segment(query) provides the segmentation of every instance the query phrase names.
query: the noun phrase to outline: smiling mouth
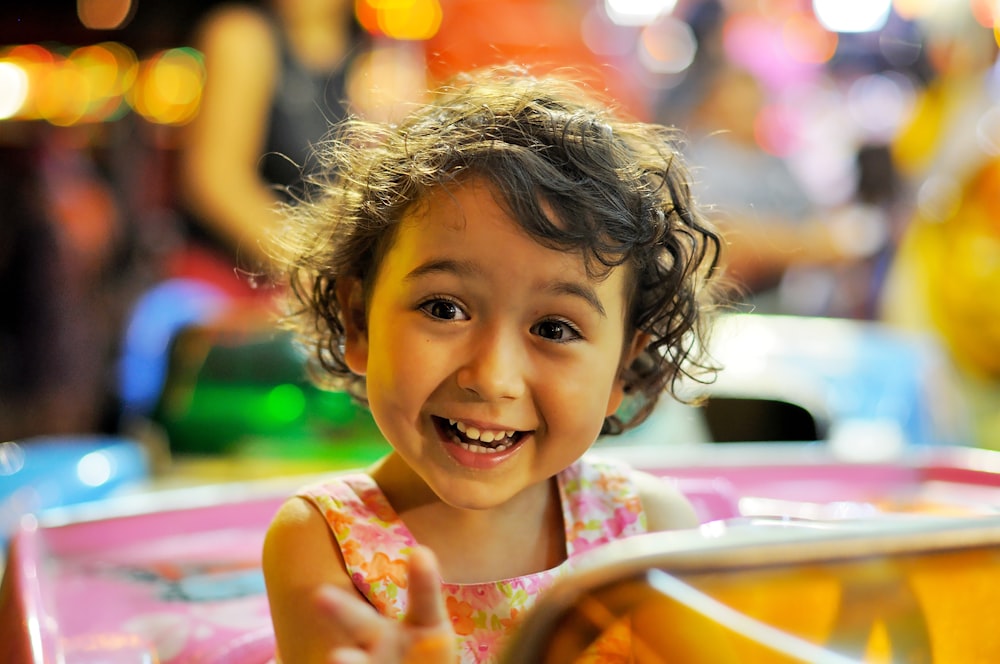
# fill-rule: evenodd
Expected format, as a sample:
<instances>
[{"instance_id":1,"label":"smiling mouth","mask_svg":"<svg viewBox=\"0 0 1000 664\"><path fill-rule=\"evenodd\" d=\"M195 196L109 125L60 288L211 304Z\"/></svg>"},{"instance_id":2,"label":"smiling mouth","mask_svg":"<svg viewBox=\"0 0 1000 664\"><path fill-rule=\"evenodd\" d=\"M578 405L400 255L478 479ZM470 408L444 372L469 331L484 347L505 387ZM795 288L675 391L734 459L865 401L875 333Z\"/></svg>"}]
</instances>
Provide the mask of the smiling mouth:
<instances>
[{"instance_id":1,"label":"smiling mouth","mask_svg":"<svg viewBox=\"0 0 1000 664\"><path fill-rule=\"evenodd\" d=\"M494 454L505 451L518 444L525 436L527 432L512 430L481 430L456 420L440 418L435 416L434 420L437 427L449 440L470 452L484 454Z\"/></svg>"}]
</instances>

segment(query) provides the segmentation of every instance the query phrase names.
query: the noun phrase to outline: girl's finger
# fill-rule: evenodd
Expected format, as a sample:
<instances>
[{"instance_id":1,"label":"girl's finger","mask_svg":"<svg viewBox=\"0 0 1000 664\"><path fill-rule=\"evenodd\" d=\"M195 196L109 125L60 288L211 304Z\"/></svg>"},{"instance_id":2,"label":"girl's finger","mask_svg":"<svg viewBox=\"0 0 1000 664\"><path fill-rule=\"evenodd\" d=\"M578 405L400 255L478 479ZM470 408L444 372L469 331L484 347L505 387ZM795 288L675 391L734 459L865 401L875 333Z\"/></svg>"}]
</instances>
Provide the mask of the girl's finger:
<instances>
[{"instance_id":1,"label":"girl's finger","mask_svg":"<svg viewBox=\"0 0 1000 664\"><path fill-rule=\"evenodd\" d=\"M442 595L440 575L434 554L427 547L417 546L411 552L409 560L409 571L408 608L405 619L406 623L418 627L450 627L450 622Z\"/></svg>"},{"instance_id":2,"label":"girl's finger","mask_svg":"<svg viewBox=\"0 0 1000 664\"><path fill-rule=\"evenodd\" d=\"M415 638L408 649L404 664L450 664L456 661L455 637L441 590L440 574L434 554L427 547L417 546L411 553L409 560L408 608L404 622L414 629L412 634Z\"/></svg>"}]
</instances>

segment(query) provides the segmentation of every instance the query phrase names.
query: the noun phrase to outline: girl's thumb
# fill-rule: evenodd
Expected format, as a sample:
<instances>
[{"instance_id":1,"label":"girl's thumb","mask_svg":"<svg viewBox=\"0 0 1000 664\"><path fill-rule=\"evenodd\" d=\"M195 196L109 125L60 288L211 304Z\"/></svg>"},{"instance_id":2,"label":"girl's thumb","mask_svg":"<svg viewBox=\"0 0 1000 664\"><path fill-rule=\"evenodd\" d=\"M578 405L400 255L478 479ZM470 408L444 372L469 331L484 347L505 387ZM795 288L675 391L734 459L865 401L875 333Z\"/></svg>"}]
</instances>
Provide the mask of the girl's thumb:
<instances>
[{"instance_id":1,"label":"girl's thumb","mask_svg":"<svg viewBox=\"0 0 1000 664\"><path fill-rule=\"evenodd\" d=\"M405 620L410 625L422 627L437 627L447 625L450 629L450 624L441 590L440 574L436 558L430 549L418 545L412 551L409 558L408 609Z\"/></svg>"}]
</instances>

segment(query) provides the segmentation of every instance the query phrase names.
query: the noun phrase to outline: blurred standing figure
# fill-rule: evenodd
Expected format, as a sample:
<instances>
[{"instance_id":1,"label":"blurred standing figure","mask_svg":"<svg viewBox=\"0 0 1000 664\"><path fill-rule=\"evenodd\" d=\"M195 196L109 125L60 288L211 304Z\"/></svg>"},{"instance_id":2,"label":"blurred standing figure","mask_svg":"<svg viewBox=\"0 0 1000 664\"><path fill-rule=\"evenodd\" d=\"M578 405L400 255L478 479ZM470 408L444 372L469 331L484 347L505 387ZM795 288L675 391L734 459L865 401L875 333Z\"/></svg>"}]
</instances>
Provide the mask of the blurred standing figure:
<instances>
[{"instance_id":1,"label":"blurred standing figure","mask_svg":"<svg viewBox=\"0 0 1000 664\"><path fill-rule=\"evenodd\" d=\"M260 4L224 4L210 10L196 28L195 45L204 54L207 76L199 114L188 128L180 160L179 183L186 231L198 249L183 252L179 272L212 272L210 255L227 270L221 278L233 282L232 266L254 271L266 263L268 235L276 222L275 204L294 196L301 185L301 169L308 166L310 146L322 138L330 125L347 115L347 88L351 67L368 45L353 18L351 0L268 0Z\"/></svg>"},{"instance_id":2,"label":"blurred standing figure","mask_svg":"<svg viewBox=\"0 0 1000 664\"><path fill-rule=\"evenodd\" d=\"M854 258L852 250L839 241L834 228L837 218L846 223L847 217L817 205L783 158L766 152L758 142L756 121L767 102L767 91L753 73L723 59L706 76L701 94L689 117L687 131L691 139L687 152L694 171L694 189L700 203L712 207L716 222L725 232L728 243L727 272L742 287L749 302L759 312L810 315L830 314L833 285L811 277ZM796 292L794 281L807 278L809 291L803 297Z\"/></svg>"}]
</instances>

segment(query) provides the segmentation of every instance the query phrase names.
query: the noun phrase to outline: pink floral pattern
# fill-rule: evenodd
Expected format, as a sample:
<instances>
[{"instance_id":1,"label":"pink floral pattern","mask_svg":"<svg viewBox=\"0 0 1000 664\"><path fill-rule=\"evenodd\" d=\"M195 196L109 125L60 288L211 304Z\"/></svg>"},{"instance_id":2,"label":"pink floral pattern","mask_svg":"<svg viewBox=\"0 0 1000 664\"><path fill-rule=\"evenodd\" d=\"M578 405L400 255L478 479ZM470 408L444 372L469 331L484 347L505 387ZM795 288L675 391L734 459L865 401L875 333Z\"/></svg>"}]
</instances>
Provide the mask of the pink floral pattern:
<instances>
[{"instance_id":1,"label":"pink floral pattern","mask_svg":"<svg viewBox=\"0 0 1000 664\"><path fill-rule=\"evenodd\" d=\"M442 588L457 637L462 664L497 662L508 634L514 630L542 592L571 570L575 557L599 545L646 531L646 520L636 487L631 480L628 468L613 462L589 458L577 462L557 476L566 532L567 560L555 568L530 575L488 583L468 584L443 583ZM325 517L344 555L348 570L356 586L381 614L398 619L405 615L407 594L405 560L416 541L370 476L358 473L338 477L331 481L304 488L299 494L313 502Z\"/></svg>"}]
</instances>

